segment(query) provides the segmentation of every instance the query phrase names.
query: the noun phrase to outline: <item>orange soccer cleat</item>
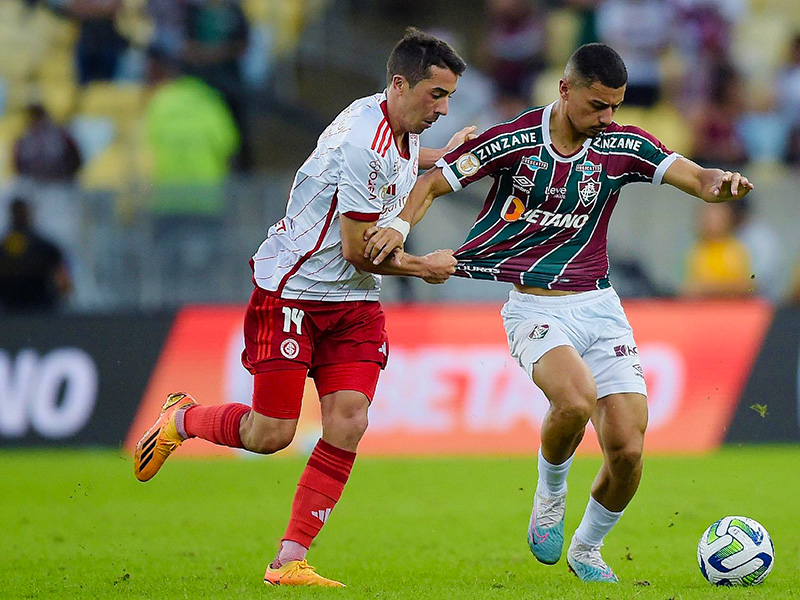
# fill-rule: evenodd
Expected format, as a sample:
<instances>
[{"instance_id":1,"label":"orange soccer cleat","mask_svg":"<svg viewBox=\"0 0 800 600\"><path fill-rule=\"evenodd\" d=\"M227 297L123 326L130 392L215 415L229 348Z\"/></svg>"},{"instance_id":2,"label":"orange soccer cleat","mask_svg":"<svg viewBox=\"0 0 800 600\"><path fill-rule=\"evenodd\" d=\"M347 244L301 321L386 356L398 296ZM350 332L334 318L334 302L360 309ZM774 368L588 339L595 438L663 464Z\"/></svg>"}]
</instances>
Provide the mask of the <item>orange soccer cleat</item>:
<instances>
[{"instance_id":1,"label":"orange soccer cleat","mask_svg":"<svg viewBox=\"0 0 800 600\"><path fill-rule=\"evenodd\" d=\"M150 480L159 470L169 456L185 440L177 431L175 423L175 416L178 411L186 409L197 404L190 395L183 393L173 393L168 395L159 417L155 423L143 436L137 444L134 454L134 472L137 479L143 482Z\"/></svg>"},{"instance_id":2,"label":"orange soccer cleat","mask_svg":"<svg viewBox=\"0 0 800 600\"><path fill-rule=\"evenodd\" d=\"M279 568L275 569L268 566L264 576L264 584L270 585L307 586L336 587L347 587L339 582L325 578L315 572L315 568L311 566L304 560L288 562Z\"/></svg>"}]
</instances>

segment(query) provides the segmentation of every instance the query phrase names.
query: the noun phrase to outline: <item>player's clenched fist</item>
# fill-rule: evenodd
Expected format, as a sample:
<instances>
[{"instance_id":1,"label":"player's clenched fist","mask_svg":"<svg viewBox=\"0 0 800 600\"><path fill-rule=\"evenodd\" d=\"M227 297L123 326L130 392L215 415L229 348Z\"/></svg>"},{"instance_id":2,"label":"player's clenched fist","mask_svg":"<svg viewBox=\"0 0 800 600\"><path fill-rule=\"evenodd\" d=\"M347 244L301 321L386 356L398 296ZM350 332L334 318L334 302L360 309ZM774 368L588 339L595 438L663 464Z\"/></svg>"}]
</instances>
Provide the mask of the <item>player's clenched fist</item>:
<instances>
[{"instance_id":1,"label":"player's clenched fist","mask_svg":"<svg viewBox=\"0 0 800 600\"><path fill-rule=\"evenodd\" d=\"M368 229L365 233L365 238L367 242L364 253L364 257L370 260L376 265L380 264L387 257L394 253L394 263L399 265L402 259L404 242L402 234L397 230L390 228L382 228L374 226Z\"/></svg>"},{"instance_id":2,"label":"player's clenched fist","mask_svg":"<svg viewBox=\"0 0 800 600\"><path fill-rule=\"evenodd\" d=\"M447 249L443 249L427 254L424 258L428 272L422 279L428 283L435 284L444 283L449 277L455 273L457 261L453 255L453 250Z\"/></svg>"}]
</instances>

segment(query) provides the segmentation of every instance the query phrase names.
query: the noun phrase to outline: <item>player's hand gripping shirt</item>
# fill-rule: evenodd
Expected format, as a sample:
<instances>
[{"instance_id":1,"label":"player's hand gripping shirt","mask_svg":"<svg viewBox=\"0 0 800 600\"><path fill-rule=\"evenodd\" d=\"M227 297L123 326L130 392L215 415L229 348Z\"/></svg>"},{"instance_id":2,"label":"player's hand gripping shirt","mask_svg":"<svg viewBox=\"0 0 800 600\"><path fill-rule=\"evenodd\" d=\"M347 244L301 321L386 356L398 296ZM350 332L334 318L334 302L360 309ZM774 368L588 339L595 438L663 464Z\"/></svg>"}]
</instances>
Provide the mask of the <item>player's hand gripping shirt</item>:
<instances>
[{"instance_id":1,"label":"player's hand gripping shirt","mask_svg":"<svg viewBox=\"0 0 800 600\"><path fill-rule=\"evenodd\" d=\"M377 221L379 226L386 226L400 213L418 175L419 135L408 133L408 156L401 155L395 143L386 112L386 92L355 101L338 116L321 135L314 151L297 172L289 197L286 216L270 228L268 235L253 258L255 283L263 289L278 292L282 298L329 301L378 300L381 276L358 270L343 258L340 222L340 215L363 221Z\"/></svg>"},{"instance_id":2,"label":"player's hand gripping shirt","mask_svg":"<svg viewBox=\"0 0 800 600\"><path fill-rule=\"evenodd\" d=\"M511 121L494 126L446 155L436 163L455 192L486 175L494 177L494 184L464 244L454 253L458 261L456 275L559 290L584 291L609 287L608 275L607 232L610 217L622 187L631 182L661 183L664 173L678 155L668 150L654 137L640 128L612 123L602 134L587 140L578 152L568 157L561 156L552 146L549 129L552 104L527 111Z\"/></svg>"}]
</instances>

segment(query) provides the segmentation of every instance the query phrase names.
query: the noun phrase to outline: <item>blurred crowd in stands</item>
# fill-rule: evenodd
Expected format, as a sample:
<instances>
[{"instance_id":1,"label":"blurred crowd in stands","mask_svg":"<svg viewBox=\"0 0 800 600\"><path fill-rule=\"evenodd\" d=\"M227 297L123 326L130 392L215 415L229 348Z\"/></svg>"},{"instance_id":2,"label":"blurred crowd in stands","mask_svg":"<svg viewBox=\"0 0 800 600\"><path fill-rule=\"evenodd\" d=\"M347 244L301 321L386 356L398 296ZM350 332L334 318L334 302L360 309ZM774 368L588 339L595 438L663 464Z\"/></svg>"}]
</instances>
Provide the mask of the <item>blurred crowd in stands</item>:
<instances>
[{"instance_id":1,"label":"blurred crowd in stands","mask_svg":"<svg viewBox=\"0 0 800 600\"><path fill-rule=\"evenodd\" d=\"M34 205L40 234L62 247L77 293L88 276L80 265L81 225L74 209L77 197L88 189L114 192L114 217L124 225L145 209L153 219L153 236L174 240L165 255L187 254L183 267L207 268L226 203L225 186L231 177L266 172L289 147L267 124L281 118L313 135L288 163L300 164L320 129L343 105L329 106L319 66L337 82L353 80L353 73L369 73L361 94L346 94L350 99L382 89L380 74L388 51L406 25L415 24L450 41L469 62L448 118L423 136L424 145L441 146L461 126L474 122L480 130L514 116L529 106L553 101L566 59L579 44L599 40L613 46L624 58L630 75L625 102L616 120L640 125L699 164L783 176L800 169L800 15L795 0L469 0L436 3L406 0L1 0L0 5L0 190L0 230L10 230L3 243L6 255L18 246L20 206ZM696 244L687 250L684 286L675 290L660 289L634 257L619 257L619 285L633 296L684 294L703 297L760 295L779 302L787 292L778 274L792 267L773 228L759 216L758 205L770 199L758 195L737 205L698 207ZM349 39L375 46L345 73L332 58ZM311 73L311 85L299 84L304 73ZM792 293L800 297L800 274ZM60 283L48 289L69 290Z\"/></svg>"}]
</instances>

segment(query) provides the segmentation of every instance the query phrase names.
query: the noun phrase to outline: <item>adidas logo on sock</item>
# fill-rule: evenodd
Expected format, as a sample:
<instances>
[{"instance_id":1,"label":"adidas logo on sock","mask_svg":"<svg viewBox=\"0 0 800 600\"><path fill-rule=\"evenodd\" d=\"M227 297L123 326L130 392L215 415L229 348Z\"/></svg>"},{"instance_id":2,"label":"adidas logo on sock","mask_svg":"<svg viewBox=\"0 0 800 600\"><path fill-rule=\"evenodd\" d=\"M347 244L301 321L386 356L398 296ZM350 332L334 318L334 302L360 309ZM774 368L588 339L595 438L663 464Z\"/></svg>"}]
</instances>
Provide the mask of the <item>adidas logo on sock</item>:
<instances>
[{"instance_id":1,"label":"adidas logo on sock","mask_svg":"<svg viewBox=\"0 0 800 600\"><path fill-rule=\"evenodd\" d=\"M319 519L322 523L326 522L331 512L331 507L326 509L321 509L317 511L311 511L311 514L315 517Z\"/></svg>"}]
</instances>

